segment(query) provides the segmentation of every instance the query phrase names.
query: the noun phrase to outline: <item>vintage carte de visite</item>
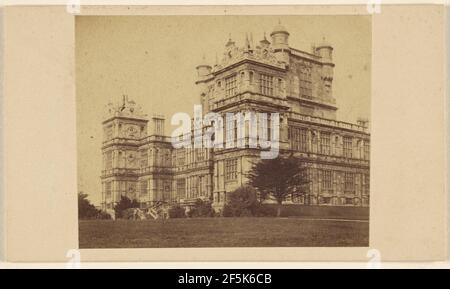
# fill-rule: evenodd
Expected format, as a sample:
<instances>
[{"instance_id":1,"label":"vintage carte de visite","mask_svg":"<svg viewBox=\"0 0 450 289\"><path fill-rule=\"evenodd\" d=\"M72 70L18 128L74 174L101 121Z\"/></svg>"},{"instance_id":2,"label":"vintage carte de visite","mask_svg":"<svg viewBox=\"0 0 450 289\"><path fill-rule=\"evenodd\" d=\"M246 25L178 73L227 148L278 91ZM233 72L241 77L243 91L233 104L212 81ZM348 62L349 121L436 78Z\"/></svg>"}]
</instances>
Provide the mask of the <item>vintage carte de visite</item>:
<instances>
[{"instance_id":1,"label":"vintage carte de visite","mask_svg":"<svg viewBox=\"0 0 450 289\"><path fill-rule=\"evenodd\" d=\"M75 12L69 7L8 7L3 10L4 49L5 77L5 147L4 258L13 261L65 261L72 251L84 261L365 261L369 258L390 261L445 260L447 250L445 107L445 6L383 6L374 8L359 6L187 7L81 7ZM31 165L23 167L26 158Z\"/></svg>"}]
</instances>

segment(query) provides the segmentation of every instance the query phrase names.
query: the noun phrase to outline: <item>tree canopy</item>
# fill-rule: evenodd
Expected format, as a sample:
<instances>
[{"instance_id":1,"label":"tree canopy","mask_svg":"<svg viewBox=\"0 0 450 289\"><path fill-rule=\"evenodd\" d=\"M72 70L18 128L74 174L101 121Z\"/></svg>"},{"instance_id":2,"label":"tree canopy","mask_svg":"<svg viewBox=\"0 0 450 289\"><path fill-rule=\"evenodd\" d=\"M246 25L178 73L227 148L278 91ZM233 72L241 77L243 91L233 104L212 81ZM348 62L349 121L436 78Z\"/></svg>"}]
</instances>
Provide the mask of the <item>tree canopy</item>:
<instances>
[{"instance_id":1,"label":"tree canopy","mask_svg":"<svg viewBox=\"0 0 450 289\"><path fill-rule=\"evenodd\" d=\"M139 208L140 206L139 202L138 201L134 199L132 200L129 198L125 196L121 196L121 200L116 204L114 208L116 216L116 218L122 218L123 216L123 212L128 209L133 208Z\"/></svg>"},{"instance_id":2,"label":"tree canopy","mask_svg":"<svg viewBox=\"0 0 450 289\"><path fill-rule=\"evenodd\" d=\"M91 203L88 198L88 194L82 193L84 192L79 192L78 195L78 213L79 219L107 219L111 217L107 214L98 209L92 204Z\"/></svg>"},{"instance_id":3,"label":"tree canopy","mask_svg":"<svg viewBox=\"0 0 450 289\"><path fill-rule=\"evenodd\" d=\"M259 202L257 198L257 194L256 190L252 187L247 185L240 187L234 191L227 194L227 202L225 205L223 212L223 216L228 217L239 217L256 216L259 208Z\"/></svg>"},{"instance_id":4,"label":"tree canopy","mask_svg":"<svg viewBox=\"0 0 450 289\"><path fill-rule=\"evenodd\" d=\"M280 156L274 159L263 159L253 164L253 166L248 175L249 181L249 185L257 189L260 199L265 200L271 198L275 199L278 205L277 216L281 216L281 204L288 196L295 198L306 193L308 186L305 186L309 183L305 164L299 158L292 156L286 157L282 157Z\"/></svg>"}]
</instances>

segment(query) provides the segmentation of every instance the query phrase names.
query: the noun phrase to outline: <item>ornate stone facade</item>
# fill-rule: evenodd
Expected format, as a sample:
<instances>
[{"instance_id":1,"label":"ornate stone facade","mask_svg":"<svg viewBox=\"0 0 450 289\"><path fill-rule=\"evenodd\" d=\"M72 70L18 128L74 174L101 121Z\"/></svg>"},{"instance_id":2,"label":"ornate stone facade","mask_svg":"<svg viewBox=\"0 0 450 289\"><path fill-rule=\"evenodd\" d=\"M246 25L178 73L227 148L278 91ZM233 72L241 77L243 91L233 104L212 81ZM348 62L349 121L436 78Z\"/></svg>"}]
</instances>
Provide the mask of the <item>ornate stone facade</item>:
<instances>
[{"instance_id":1,"label":"ornate stone facade","mask_svg":"<svg viewBox=\"0 0 450 289\"><path fill-rule=\"evenodd\" d=\"M369 206L369 173L370 137L367 120L358 120L357 125L336 120L336 102L332 90L334 64L332 58L333 48L325 42L308 52L295 49L288 45L289 33L282 25L277 25L271 34L271 43L265 36L256 46L248 35L243 46L239 47L229 38L222 57L213 66L203 63L197 67L197 85L204 114L214 112L223 115L229 112L263 112L280 114L280 154L293 154L303 159L308 165L310 184L309 193L302 198L285 200L289 202L316 205ZM164 136L162 117L152 118L151 132L147 134L147 121L133 102L125 100L121 107L110 106L111 116L104 122L105 140L103 148L104 168L102 175L104 208L109 210L122 194L138 199L144 207L159 201L178 203L188 206L198 198L212 201L217 211L225 204L227 194L247 182L246 175L254 161L260 157L258 149L248 148L220 149L173 149L168 137Z\"/></svg>"}]
</instances>

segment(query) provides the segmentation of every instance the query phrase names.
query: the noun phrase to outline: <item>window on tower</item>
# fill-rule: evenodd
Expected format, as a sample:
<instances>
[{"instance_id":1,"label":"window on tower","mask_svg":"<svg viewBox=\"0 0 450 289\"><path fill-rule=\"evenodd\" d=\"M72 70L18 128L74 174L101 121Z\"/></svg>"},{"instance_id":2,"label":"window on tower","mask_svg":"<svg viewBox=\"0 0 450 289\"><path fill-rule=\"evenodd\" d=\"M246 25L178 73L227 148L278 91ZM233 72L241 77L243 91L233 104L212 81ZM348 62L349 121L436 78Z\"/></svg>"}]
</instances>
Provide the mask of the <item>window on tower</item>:
<instances>
[{"instance_id":1,"label":"window on tower","mask_svg":"<svg viewBox=\"0 0 450 289\"><path fill-rule=\"evenodd\" d=\"M307 98L310 99L312 98L312 82L310 69L306 68L302 68L300 71L300 93L301 97Z\"/></svg>"},{"instance_id":2,"label":"window on tower","mask_svg":"<svg viewBox=\"0 0 450 289\"><path fill-rule=\"evenodd\" d=\"M344 189L345 193L354 193L355 191L355 178L354 173L348 172L346 172L344 176Z\"/></svg>"},{"instance_id":3,"label":"window on tower","mask_svg":"<svg viewBox=\"0 0 450 289\"><path fill-rule=\"evenodd\" d=\"M320 138L321 146L321 153L326 155L330 155L331 139L330 133L324 132L323 131L320 135L321 139Z\"/></svg>"},{"instance_id":4,"label":"window on tower","mask_svg":"<svg viewBox=\"0 0 450 289\"><path fill-rule=\"evenodd\" d=\"M231 144L235 144L237 137L237 121L233 118L229 118L231 119L227 119L226 124L226 129L225 134L226 142Z\"/></svg>"},{"instance_id":5,"label":"window on tower","mask_svg":"<svg viewBox=\"0 0 450 289\"><path fill-rule=\"evenodd\" d=\"M364 174L362 175L363 177L363 194L368 195L370 194L370 175L368 174Z\"/></svg>"},{"instance_id":6,"label":"window on tower","mask_svg":"<svg viewBox=\"0 0 450 289\"><path fill-rule=\"evenodd\" d=\"M105 185L105 192L106 198L111 198L112 192L111 188L112 188L110 180L109 182L106 182Z\"/></svg>"},{"instance_id":7,"label":"window on tower","mask_svg":"<svg viewBox=\"0 0 450 289\"><path fill-rule=\"evenodd\" d=\"M232 76L226 78L225 81L225 89L226 97L230 97L236 95L237 93L237 84L236 75L232 75Z\"/></svg>"},{"instance_id":8,"label":"window on tower","mask_svg":"<svg viewBox=\"0 0 450 289\"><path fill-rule=\"evenodd\" d=\"M233 181L237 179L237 159L227 159L229 160L225 160L225 180L228 181Z\"/></svg>"},{"instance_id":9,"label":"window on tower","mask_svg":"<svg viewBox=\"0 0 450 289\"><path fill-rule=\"evenodd\" d=\"M352 158L352 138L350 137L344 137L343 142L343 147L344 157L351 158Z\"/></svg>"},{"instance_id":10,"label":"window on tower","mask_svg":"<svg viewBox=\"0 0 450 289\"><path fill-rule=\"evenodd\" d=\"M273 86L273 76L272 76L265 74L260 74L260 92L261 94L269 96L273 96L273 91L274 93Z\"/></svg>"},{"instance_id":11,"label":"window on tower","mask_svg":"<svg viewBox=\"0 0 450 289\"><path fill-rule=\"evenodd\" d=\"M196 176L190 178L190 197L194 197L194 198L198 197L198 177L194 177Z\"/></svg>"},{"instance_id":12,"label":"window on tower","mask_svg":"<svg viewBox=\"0 0 450 289\"><path fill-rule=\"evenodd\" d=\"M196 161L203 161L205 158L205 153L204 149L196 149Z\"/></svg>"},{"instance_id":13,"label":"window on tower","mask_svg":"<svg viewBox=\"0 0 450 289\"><path fill-rule=\"evenodd\" d=\"M332 184L332 171L330 170L323 170L322 173L322 186L323 190L329 193L332 193L333 189Z\"/></svg>"},{"instance_id":14,"label":"window on tower","mask_svg":"<svg viewBox=\"0 0 450 289\"><path fill-rule=\"evenodd\" d=\"M205 192L204 191L204 176L199 176L198 179L198 184L199 194L200 196L204 196Z\"/></svg>"},{"instance_id":15,"label":"window on tower","mask_svg":"<svg viewBox=\"0 0 450 289\"><path fill-rule=\"evenodd\" d=\"M106 151L105 158L106 158L105 163L105 169L107 170L112 169L112 151L108 151L107 153Z\"/></svg>"},{"instance_id":16,"label":"window on tower","mask_svg":"<svg viewBox=\"0 0 450 289\"><path fill-rule=\"evenodd\" d=\"M368 141L364 141L364 158L365 160L369 160L370 156L370 146Z\"/></svg>"},{"instance_id":17,"label":"window on tower","mask_svg":"<svg viewBox=\"0 0 450 289\"><path fill-rule=\"evenodd\" d=\"M296 151L307 152L307 144L308 146L307 139L307 130L302 128L291 127L289 133L289 137L291 145L291 149Z\"/></svg>"}]
</instances>

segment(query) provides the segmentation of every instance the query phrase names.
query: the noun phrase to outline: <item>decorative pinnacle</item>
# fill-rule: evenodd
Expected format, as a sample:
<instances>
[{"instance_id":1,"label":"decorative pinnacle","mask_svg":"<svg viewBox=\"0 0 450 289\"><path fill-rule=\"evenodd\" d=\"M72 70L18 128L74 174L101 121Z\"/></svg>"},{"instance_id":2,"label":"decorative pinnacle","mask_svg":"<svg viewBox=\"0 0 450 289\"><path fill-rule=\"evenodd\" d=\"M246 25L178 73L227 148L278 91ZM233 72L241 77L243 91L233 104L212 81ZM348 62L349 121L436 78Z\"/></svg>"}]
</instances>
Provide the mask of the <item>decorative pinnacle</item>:
<instances>
[{"instance_id":1,"label":"decorative pinnacle","mask_svg":"<svg viewBox=\"0 0 450 289\"><path fill-rule=\"evenodd\" d=\"M227 47L234 44L234 42L231 38L231 33L229 33L229 39L226 45L226 47Z\"/></svg>"},{"instance_id":2,"label":"decorative pinnacle","mask_svg":"<svg viewBox=\"0 0 450 289\"><path fill-rule=\"evenodd\" d=\"M249 49L250 48L250 44L249 40L248 33L246 33L245 45L245 49Z\"/></svg>"},{"instance_id":3,"label":"decorative pinnacle","mask_svg":"<svg viewBox=\"0 0 450 289\"><path fill-rule=\"evenodd\" d=\"M271 43L267 40L266 36L266 32L264 32L263 38L264 39L260 41L261 44L265 44L268 45Z\"/></svg>"},{"instance_id":4,"label":"decorative pinnacle","mask_svg":"<svg viewBox=\"0 0 450 289\"><path fill-rule=\"evenodd\" d=\"M122 101L123 99L122 104L122 108L121 106L120 111L123 111L125 108L128 101L128 96L125 94L122 95Z\"/></svg>"}]
</instances>

